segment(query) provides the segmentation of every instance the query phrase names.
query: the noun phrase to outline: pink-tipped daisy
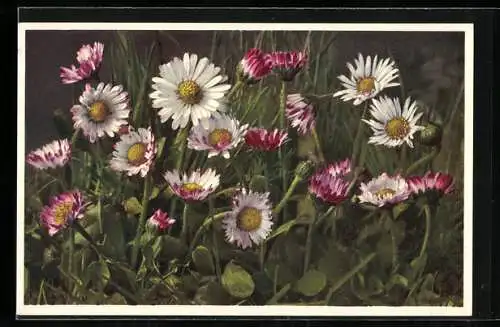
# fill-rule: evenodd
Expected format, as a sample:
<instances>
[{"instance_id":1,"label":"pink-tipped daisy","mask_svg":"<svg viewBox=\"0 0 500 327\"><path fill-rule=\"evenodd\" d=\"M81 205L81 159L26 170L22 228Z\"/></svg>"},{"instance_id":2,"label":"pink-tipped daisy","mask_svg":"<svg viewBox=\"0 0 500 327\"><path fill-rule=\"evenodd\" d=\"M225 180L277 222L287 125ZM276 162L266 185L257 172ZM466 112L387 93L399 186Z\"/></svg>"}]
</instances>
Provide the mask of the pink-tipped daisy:
<instances>
[{"instance_id":1,"label":"pink-tipped daisy","mask_svg":"<svg viewBox=\"0 0 500 327\"><path fill-rule=\"evenodd\" d=\"M168 214L160 209L159 209L154 212L152 216L148 219L147 224L152 227L158 230L159 231L163 231L171 227L177 221L174 219L170 218Z\"/></svg>"},{"instance_id":2,"label":"pink-tipped daisy","mask_svg":"<svg viewBox=\"0 0 500 327\"><path fill-rule=\"evenodd\" d=\"M76 58L79 64L79 67L72 66L68 68L66 67L60 67L60 76L63 84L70 84L78 82L84 80L88 79L95 73L99 70L103 58L104 44L95 41L93 45L87 44L88 45L83 45L77 53L77 57Z\"/></svg>"},{"instance_id":3,"label":"pink-tipped daisy","mask_svg":"<svg viewBox=\"0 0 500 327\"><path fill-rule=\"evenodd\" d=\"M130 111L128 100L128 93L124 91L121 85L114 86L110 84L99 83L95 89L88 84L79 99L80 104L74 105L71 109L75 129L81 128L85 136L88 137L91 143L95 143L98 138L103 138L106 134L110 137L113 137L127 121Z\"/></svg>"},{"instance_id":4,"label":"pink-tipped daisy","mask_svg":"<svg viewBox=\"0 0 500 327\"><path fill-rule=\"evenodd\" d=\"M269 130L262 128L251 128L246 132L245 137L245 143L253 149L264 151L272 151L277 149L283 144L287 141L288 136L287 132L279 129Z\"/></svg>"},{"instance_id":5,"label":"pink-tipped daisy","mask_svg":"<svg viewBox=\"0 0 500 327\"><path fill-rule=\"evenodd\" d=\"M306 65L308 58L306 52L296 51L277 51L270 53L266 54L266 60L271 67L273 72L280 76L283 81L291 81L300 70Z\"/></svg>"},{"instance_id":6,"label":"pink-tipped daisy","mask_svg":"<svg viewBox=\"0 0 500 327\"><path fill-rule=\"evenodd\" d=\"M350 181L344 177L351 172L351 163L349 159L346 159L342 161L331 163L314 174L309 180L309 192L326 202L333 205L338 205L347 199Z\"/></svg>"},{"instance_id":7,"label":"pink-tipped daisy","mask_svg":"<svg viewBox=\"0 0 500 327\"><path fill-rule=\"evenodd\" d=\"M202 171L201 169L197 169L189 175L185 173L181 175L177 170L168 171L164 174L164 178L170 186L174 194L187 201L203 201L212 193L216 190L220 182L220 175L217 174L215 170L209 169Z\"/></svg>"},{"instance_id":8,"label":"pink-tipped daisy","mask_svg":"<svg viewBox=\"0 0 500 327\"><path fill-rule=\"evenodd\" d=\"M71 158L72 151L68 139L63 139L61 140L56 140L43 146L40 148L32 151L28 154L26 159L27 163L36 168L42 170L59 167L66 165Z\"/></svg>"},{"instance_id":9,"label":"pink-tipped daisy","mask_svg":"<svg viewBox=\"0 0 500 327\"><path fill-rule=\"evenodd\" d=\"M454 191L454 181L451 175L439 172L433 172L429 171L423 176L416 176L408 177L407 180L409 186L413 193L417 194L431 192L436 192L441 195L445 195L450 193Z\"/></svg>"},{"instance_id":10,"label":"pink-tipped daisy","mask_svg":"<svg viewBox=\"0 0 500 327\"><path fill-rule=\"evenodd\" d=\"M238 69L239 77L248 84L252 84L257 82L268 75L271 71L271 63L267 61L265 55L261 50L256 48L253 48L248 51L238 65Z\"/></svg>"},{"instance_id":11,"label":"pink-tipped daisy","mask_svg":"<svg viewBox=\"0 0 500 327\"><path fill-rule=\"evenodd\" d=\"M215 156L220 155L227 159L230 158L230 151L239 145L243 140L249 124L240 125L240 122L236 119L227 115L221 115L216 117L211 118L206 128L201 125L193 126L188 137L188 148L198 151L208 151L208 158Z\"/></svg>"},{"instance_id":12,"label":"pink-tipped daisy","mask_svg":"<svg viewBox=\"0 0 500 327\"><path fill-rule=\"evenodd\" d=\"M226 214L222 222L225 233L226 240L230 243L234 243L243 249L249 248L254 244L258 245L267 238L271 230L273 224L272 219L272 211L269 199L269 193L257 193L243 188L240 192L235 195L233 199L232 211Z\"/></svg>"},{"instance_id":13,"label":"pink-tipped daisy","mask_svg":"<svg viewBox=\"0 0 500 327\"><path fill-rule=\"evenodd\" d=\"M354 60L356 68L350 63L346 63L350 73L350 77L343 75L338 77L345 89L337 92L332 96L339 97L345 102L353 100L355 106L360 104L369 99L373 98L380 93L383 89L391 87L398 86L398 82L393 81L398 78L399 69L395 68L395 62L389 58L378 60L377 54L372 61L370 55L366 59L359 53L358 58Z\"/></svg>"},{"instance_id":14,"label":"pink-tipped daisy","mask_svg":"<svg viewBox=\"0 0 500 327\"><path fill-rule=\"evenodd\" d=\"M299 94L291 94L287 96L286 105L286 109L285 114L290 123L293 128L296 128L299 133L303 135L310 133L314 127L315 129L316 120L314 108L312 104L307 102L306 99Z\"/></svg>"},{"instance_id":15,"label":"pink-tipped daisy","mask_svg":"<svg viewBox=\"0 0 500 327\"><path fill-rule=\"evenodd\" d=\"M380 207L397 204L407 199L411 193L411 191L405 179L398 175L394 176L390 176L386 173L384 173L379 176L366 183L361 183L360 187L361 193L358 197L361 203L368 203Z\"/></svg>"},{"instance_id":16,"label":"pink-tipped daisy","mask_svg":"<svg viewBox=\"0 0 500 327\"><path fill-rule=\"evenodd\" d=\"M140 128L136 131L130 131L129 133L121 135L120 140L114 146L113 158L110 161L110 166L114 171L126 172L128 176L139 174L144 178L150 170L157 151L155 143L155 139L151 129Z\"/></svg>"},{"instance_id":17,"label":"pink-tipped daisy","mask_svg":"<svg viewBox=\"0 0 500 327\"><path fill-rule=\"evenodd\" d=\"M83 211L85 207L83 200L83 196L80 191L72 191L70 192L65 192L51 198L48 206L44 206L40 214L40 223L47 229L50 236L52 236L73 223L73 221L83 218Z\"/></svg>"}]
</instances>

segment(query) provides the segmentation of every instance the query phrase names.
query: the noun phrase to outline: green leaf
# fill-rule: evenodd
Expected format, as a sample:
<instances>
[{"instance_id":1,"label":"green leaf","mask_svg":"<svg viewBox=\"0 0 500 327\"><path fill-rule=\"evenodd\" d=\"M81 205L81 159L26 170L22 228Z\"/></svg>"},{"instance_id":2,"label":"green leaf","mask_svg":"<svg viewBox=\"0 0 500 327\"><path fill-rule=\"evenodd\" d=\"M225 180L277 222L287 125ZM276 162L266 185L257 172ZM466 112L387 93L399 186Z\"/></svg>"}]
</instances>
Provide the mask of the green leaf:
<instances>
[{"instance_id":1,"label":"green leaf","mask_svg":"<svg viewBox=\"0 0 500 327\"><path fill-rule=\"evenodd\" d=\"M266 192L268 189L268 180L265 176L259 175L253 175L249 184L250 189L254 190L258 192Z\"/></svg>"},{"instance_id":2,"label":"green leaf","mask_svg":"<svg viewBox=\"0 0 500 327\"><path fill-rule=\"evenodd\" d=\"M415 282L419 279L423 272L426 266L427 260L427 256L424 252L424 254L422 257L418 257L414 259L410 262L409 268L406 274L405 275L411 283Z\"/></svg>"},{"instance_id":3,"label":"green leaf","mask_svg":"<svg viewBox=\"0 0 500 327\"><path fill-rule=\"evenodd\" d=\"M126 305L127 303L127 302L124 296L118 293L114 293L109 297L107 298L106 303L106 304L117 305Z\"/></svg>"},{"instance_id":4,"label":"green leaf","mask_svg":"<svg viewBox=\"0 0 500 327\"><path fill-rule=\"evenodd\" d=\"M327 279L324 273L316 270L308 270L304 275L296 284L295 287L298 292L306 296L314 296L321 292L325 287L327 283Z\"/></svg>"},{"instance_id":5,"label":"green leaf","mask_svg":"<svg viewBox=\"0 0 500 327\"><path fill-rule=\"evenodd\" d=\"M161 258L167 261L176 258L183 258L188 250L186 245L178 239L173 237L169 235L162 235L162 249L160 254Z\"/></svg>"},{"instance_id":6,"label":"green leaf","mask_svg":"<svg viewBox=\"0 0 500 327\"><path fill-rule=\"evenodd\" d=\"M297 220L293 219L280 226L274 231L270 234L266 240L267 241L268 241L282 234L286 233L295 225L296 221Z\"/></svg>"},{"instance_id":7,"label":"green leaf","mask_svg":"<svg viewBox=\"0 0 500 327\"><path fill-rule=\"evenodd\" d=\"M133 215L137 215L141 213L142 209L142 206L138 199L135 197L131 197L123 202L123 206L125 211L129 214Z\"/></svg>"},{"instance_id":8,"label":"green leaf","mask_svg":"<svg viewBox=\"0 0 500 327\"><path fill-rule=\"evenodd\" d=\"M393 247L392 242L392 238L389 232L384 232L381 236L381 237L377 243L376 248L376 250L378 254L379 262L384 266L388 266L392 265Z\"/></svg>"},{"instance_id":9,"label":"green leaf","mask_svg":"<svg viewBox=\"0 0 500 327\"><path fill-rule=\"evenodd\" d=\"M160 193L160 188L159 188L155 186L152 190L151 193L149 200L153 200L153 199L157 198Z\"/></svg>"},{"instance_id":10,"label":"green leaf","mask_svg":"<svg viewBox=\"0 0 500 327\"><path fill-rule=\"evenodd\" d=\"M201 286L196 292L194 299L195 302L200 305L226 305L230 304L230 296L222 286L218 283L214 281L210 281L205 285Z\"/></svg>"},{"instance_id":11,"label":"green leaf","mask_svg":"<svg viewBox=\"0 0 500 327\"><path fill-rule=\"evenodd\" d=\"M393 207L395 208L392 209L393 218L396 219L410 207L410 204L403 202L402 202Z\"/></svg>"},{"instance_id":12,"label":"green leaf","mask_svg":"<svg viewBox=\"0 0 500 327\"><path fill-rule=\"evenodd\" d=\"M124 226L121 217L117 214L108 214L107 217L103 221L103 230L106 236L106 238L102 249L104 253L108 256L115 258L120 261L126 260L126 242L124 232Z\"/></svg>"},{"instance_id":13,"label":"green leaf","mask_svg":"<svg viewBox=\"0 0 500 327\"><path fill-rule=\"evenodd\" d=\"M345 252L340 250L335 244L331 244L328 249L325 255L319 260L318 265L318 270L325 274L328 280L333 283L337 282L341 278L348 272L350 268L349 265L350 259L349 255Z\"/></svg>"},{"instance_id":14,"label":"green leaf","mask_svg":"<svg viewBox=\"0 0 500 327\"><path fill-rule=\"evenodd\" d=\"M305 196L297 202L297 217L296 222L299 223L305 223L309 224L313 222L316 216L316 209L314 203L314 202L310 196Z\"/></svg>"},{"instance_id":15,"label":"green leaf","mask_svg":"<svg viewBox=\"0 0 500 327\"><path fill-rule=\"evenodd\" d=\"M215 267L214 265L212 256L210 252L206 247L200 245L195 248L192 254L192 259L196 267L197 271L204 275L213 275L215 271Z\"/></svg>"},{"instance_id":16,"label":"green leaf","mask_svg":"<svg viewBox=\"0 0 500 327\"><path fill-rule=\"evenodd\" d=\"M249 273L241 267L231 262L226 265L226 266L222 275L222 285L227 292L234 297L240 299L244 299L249 297L253 294L255 287L254 281Z\"/></svg>"},{"instance_id":17,"label":"green leaf","mask_svg":"<svg viewBox=\"0 0 500 327\"><path fill-rule=\"evenodd\" d=\"M385 286L386 291L387 291L391 290L394 286L399 285L405 288L408 288L409 284L409 283L408 279L404 276L400 274L396 274L392 275L389 281Z\"/></svg>"},{"instance_id":18,"label":"green leaf","mask_svg":"<svg viewBox=\"0 0 500 327\"><path fill-rule=\"evenodd\" d=\"M95 286L99 289L104 289L110 279L110 271L108 266L106 262L102 261L95 261L90 264L88 268L88 272L90 279L94 285Z\"/></svg>"}]
</instances>

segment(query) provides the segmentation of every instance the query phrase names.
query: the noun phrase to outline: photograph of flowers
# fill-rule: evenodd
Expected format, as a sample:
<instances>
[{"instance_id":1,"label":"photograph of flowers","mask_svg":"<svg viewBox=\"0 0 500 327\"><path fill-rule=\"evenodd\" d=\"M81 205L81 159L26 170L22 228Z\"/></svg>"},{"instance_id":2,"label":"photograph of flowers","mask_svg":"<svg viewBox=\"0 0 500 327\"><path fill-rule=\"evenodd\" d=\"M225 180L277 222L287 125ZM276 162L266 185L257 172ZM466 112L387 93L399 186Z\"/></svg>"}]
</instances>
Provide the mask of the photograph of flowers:
<instances>
[{"instance_id":1,"label":"photograph of flowers","mask_svg":"<svg viewBox=\"0 0 500 327\"><path fill-rule=\"evenodd\" d=\"M160 315L213 315L238 312L245 315L363 315L364 309L386 308L386 314L420 314L463 315L471 312L471 130L471 25L330 24L247 24L243 27L211 24L81 24L82 28L58 23L32 26L25 24L20 35L19 157L20 181L18 224L18 296L22 313L78 314L77 307L87 307L86 314L141 314L137 310Z\"/></svg>"}]
</instances>

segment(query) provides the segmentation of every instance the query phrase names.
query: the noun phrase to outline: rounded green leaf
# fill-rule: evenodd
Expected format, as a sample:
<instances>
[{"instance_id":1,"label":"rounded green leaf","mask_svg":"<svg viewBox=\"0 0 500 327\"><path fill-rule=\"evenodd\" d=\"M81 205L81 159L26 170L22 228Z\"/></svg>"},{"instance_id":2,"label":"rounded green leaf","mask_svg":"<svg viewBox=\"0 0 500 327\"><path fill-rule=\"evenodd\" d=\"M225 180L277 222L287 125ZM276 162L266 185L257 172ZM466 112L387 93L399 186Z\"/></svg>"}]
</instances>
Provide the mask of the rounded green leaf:
<instances>
[{"instance_id":1,"label":"rounded green leaf","mask_svg":"<svg viewBox=\"0 0 500 327\"><path fill-rule=\"evenodd\" d=\"M254 282L250 274L241 267L230 262L230 263L226 265L224 272L222 276L222 285L227 292L231 295L236 298L243 299L250 297L254 292L255 286Z\"/></svg>"},{"instance_id":2,"label":"rounded green leaf","mask_svg":"<svg viewBox=\"0 0 500 327\"><path fill-rule=\"evenodd\" d=\"M141 213L142 209L142 205L141 204L136 197L131 197L123 202L123 206L125 211L129 214L133 215L137 215Z\"/></svg>"},{"instance_id":3,"label":"rounded green leaf","mask_svg":"<svg viewBox=\"0 0 500 327\"><path fill-rule=\"evenodd\" d=\"M308 270L304 275L296 284L296 290L300 293L306 296L314 296L321 292L325 288L327 281L325 274L319 271L315 270Z\"/></svg>"},{"instance_id":4,"label":"rounded green leaf","mask_svg":"<svg viewBox=\"0 0 500 327\"><path fill-rule=\"evenodd\" d=\"M192 258L198 272L204 275L210 275L214 274L215 270L212 256L209 250L205 247L200 245L196 247L192 254Z\"/></svg>"}]
</instances>

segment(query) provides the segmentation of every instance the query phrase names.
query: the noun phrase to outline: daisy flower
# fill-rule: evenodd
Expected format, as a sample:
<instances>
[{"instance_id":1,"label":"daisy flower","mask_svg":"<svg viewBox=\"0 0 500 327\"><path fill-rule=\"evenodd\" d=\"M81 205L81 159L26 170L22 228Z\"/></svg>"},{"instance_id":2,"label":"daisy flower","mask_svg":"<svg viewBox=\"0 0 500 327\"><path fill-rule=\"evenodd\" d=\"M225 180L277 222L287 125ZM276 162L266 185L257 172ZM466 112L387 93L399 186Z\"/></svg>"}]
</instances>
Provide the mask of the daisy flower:
<instances>
[{"instance_id":1,"label":"daisy flower","mask_svg":"<svg viewBox=\"0 0 500 327\"><path fill-rule=\"evenodd\" d=\"M193 126L188 137L188 148L200 151L208 150L208 158L215 156L220 155L227 159L231 157L229 151L234 148L243 140L249 124L241 125L238 120L227 115L219 115L221 116L211 118L208 122L207 128L201 125Z\"/></svg>"},{"instance_id":2,"label":"daisy flower","mask_svg":"<svg viewBox=\"0 0 500 327\"><path fill-rule=\"evenodd\" d=\"M360 188L362 193L358 197L361 203L369 203L381 207L396 204L407 199L411 193L411 191L405 179L399 175L395 176L390 176L386 173L384 173L379 176L366 183L361 183Z\"/></svg>"},{"instance_id":3,"label":"daisy flower","mask_svg":"<svg viewBox=\"0 0 500 327\"><path fill-rule=\"evenodd\" d=\"M296 128L299 133L303 135L310 133L315 127L316 122L315 119L315 114L314 110L313 105L307 102L306 99L299 94L291 94L287 95L286 104L286 109L285 114L290 123L293 128Z\"/></svg>"},{"instance_id":4,"label":"daisy flower","mask_svg":"<svg viewBox=\"0 0 500 327\"><path fill-rule=\"evenodd\" d=\"M411 102L410 96L407 98L402 109L399 98L382 97L378 99L373 99L370 108L371 115L375 120L371 119L369 120L363 119L363 121L369 125L374 133L370 138L368 142L373 144L382 145L389 147L396 147L406 143L413 148L413 143L414 133L423 129L425 127L416 125L423 113L417 113L418 108L415 102Z\"/></svg>"},{"instance_id":5,"label":"daisy flower","mask_svg":"<svg viewBox=\"0 0 500 327\"><path fill-rule=\"evenodd\" d=\"M64 139L60 140L56 140L43 146L40 148L32 151L28 154L26 159L27 163L34 167L38 169L44 170L50 168L63 167L71 158L72 151L68 139Z\"/></svg>"},{"instance_id":6,"label":"daisy flower","mask_svg":"<svg viewBox=\"0 0 500 327\"><path fill-rule=\"evenodd\" d=\"M220 181L220 175L217 174L215 170L209 169L202 171L201 169L197 169L189 175L185 173L181 175L177 170L167 171L163 176L175 194L185 200L190 201L202 201L208 197L213 192L214 192L219 185Z\"/></svg>"},{"instance_id":7,"label":"daisy flower","mask_svg":"<svg viewBox=\"0 0 500 327\"><path fill-rule=\"evenodd\" d=\"M172 129L184 128L191 119L194 127L200 123L207 127L207 121L215 112L223 110L221 100L232 86L226 83L227 77L219 74L222 69L209 62L209 59L204 57L199 60L196 54L185 53L182 60L176 57L170 62L159 67L160 77L153 77L152 81L155 83L152 86L155 91L149 95L153 100L152 107L160 109L158 112L162 124L172 117Z\"/></svg>"},{"instance_id":8,"label":"daisy flower","mask_svg":"<svg viewBox=\"0 0 500 327\"><path fill-rule=\"evenodd\" d=\"M163 231L171 227L177 221L174 219L170 218L166 212L164 212L160 209L159 209L154 212L152 216L148 219L147 224L155 229L159 231Z\"/></svg>"},{"instance_id":9,"label":"daisy flower","mask_svg":"<svg viewBox=\"0 0 500 327\"><path fill-rule=\"evenodd\" d=\"M245 141L248 146L254 149L264 151L272 151L277 149L283 144L287 141L288 133L285 131L277 129L271 130L267 130L263 128L251 128L246 132L245 137Z\"/></svg>"},{"instance_id":10,"label":"daisy flower","mask_svg":"<svg viewBox=\"0 0 500 327\"><path fill-rule=\"evenodd\" d=\"M136 131L131 131L128 133L120 136L120 140L114 146L114 151L110 162L110 166L114 171L127 172L128 177L129 176L140 174L144 178L149 171L153 163L156 153L155 139L151 129L140 128Z\"/></svg>"},{"instance_id":11,"label":"daisy flower","mask_svg":"<svg viewBox=\"0 0 500 327\"><path fill-rule=\"evenodd\" d=\"M50 236L54 235L71 224L74 221L83 217L83 212L85 205L83 202L83 197L80 191L72 191L63 193L51 198L48 206L44 206L40 214L40 223L47 229Z\"/></svg>"},{"instance_id":12,"label":"daisy flower","mask_svg":"<svg viewBox=\"0 0 500 327\"><path fill-rule=\"evenodd\" d=\"M278 51L266 54L266 60L271 67L273 72L280 76L283 81L291 81L300 70L304 67L308 60L307 56L305 52L295 51L286 52L284 51Z\"/></svg>"},{"instance_id":13,"label":"daisy flower","mask_svg":"<svg viewBox=\"0 0 500 327\"><path fill-rule=\"evenodd\" d=\"M234 243L243 249L250 247L254 244L258 245L267 238L271 230L273 224L272 219L272 212L271 205L269 201L269 193L257 193L243 188L233 199L232 211L226 214L222 223L226 239L230 243Z\"/></svg>"},{"instance_id":14,"label":"daisy flower","mask_svg":"<svg viewBox=\"0 0 500 327\"><path fill-rule=\"evenodd\" d=\"M240 62L238 66L238 71L239 77L243 80L248 84L253 84L257 82L266 76L271 72L271 67L270 62L267 61L265 56L261 49L253 48L248 51Z\"/></svg>"},{"instance_id":15,"label":"daisy flower","mask_svg":"<svg viewBox=\"0 0 500 327\"><path fill-rule=\"evenodd\" d=\"M355 58L355 67L350 63L346 63L351 75L349 79L345 74L338 77L345 89L337 92L332 96L341 98L344 102L352 100L355 106L360 104L369 99L373 98L383 90L383 89L400 85L394 81L398 76L399 70L395 67L395 62L389 58L378 60L378 56L375 56L372 62L370 55L365 60L360 53L357 60Z\"/></svg>"},{"instance_id":16,"label":"daisy flower","mask_svg":"<svg viewBox=\"0 0 500 327\"><path fill-rule=\"evenodd\" d=\"M333 205L338 205L347 199L350 183L350 182L344 177L351 172L351 163L349 159L346 159L342 161L332 163L315 173L309 180L309 192L313 194L320 199Z\"/></svg>"},{"instance_id":17,"label":"daisy flower","mask_svg":"<svg viewBox=\"0 0 500 327\"><path fill-rule=\"evenodd\" d=\"M112 138L120 129L123 124L127 124L127 119L131 110L128 103L128 93L123 91L123 87L120 85L114 86L110 84L99 83L95 89L88 84L79 99L80 105L74 105L71 109L75 129L81 128L85 136L88 137L91 143L95 143L98 138L103 138L106 134Z\"/></svg>"},{"instance_id":18,"label":"daisy flower","mask_svg":"<svg viewBox=\"0 0 500 327\"><path fill-rule=\"evenodd\" d=\"M95 41L93 45L87 44L88 45L83 45L77 53L77 57L76 58L79 64L79 67L72 66L68 68L66 67L60 67L60 76L63 84L70 84L75 83L79 81L88 79L95 73L99 70L103 58L103 54L104 44Z\"/></svg>"},{"instance_id":19,"label":"daisy flower","mask_svg":"<svg viewBox=\"0 0 500 327\"><path fill-rule=\"evenodd\" d=\"M454 181L451 175L439 172L435 173L435 172L428 171L424 176L416 176L408 177L407 180L410 189L416 194L430 192L436 192L442 195L451 193L454 189Z\"/></svg>"}]
</instances>

